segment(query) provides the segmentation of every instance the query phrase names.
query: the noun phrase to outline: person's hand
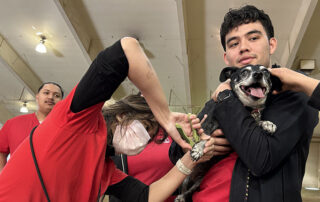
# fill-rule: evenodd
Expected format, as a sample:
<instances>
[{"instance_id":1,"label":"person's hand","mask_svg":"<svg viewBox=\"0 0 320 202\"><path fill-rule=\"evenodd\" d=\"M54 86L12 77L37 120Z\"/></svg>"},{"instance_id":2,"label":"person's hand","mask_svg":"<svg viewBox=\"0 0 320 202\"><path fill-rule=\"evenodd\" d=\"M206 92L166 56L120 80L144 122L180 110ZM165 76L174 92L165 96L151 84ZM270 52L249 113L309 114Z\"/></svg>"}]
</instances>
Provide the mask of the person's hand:
<instances>
[{"instance_id":1,"label":"person's hand","mask_svg":"<svg viewBox=\"0 0 320 202\"><path fill-rule=\"evenodd\" d=\"M300 73L297 72L284 67L280 67L282 68L270 68L269 70L271 74L279 78L283 84L282 89L282 91L291 90L295 91L299 91L301 90L298 82L299 79L303 79L305 76Z\"/></svg>"},{"instance_id":2,"label":"person's hand","mask_svg":"<svg viewBox=\"0 0 320 202\"><path fill-rule=\"evenodd\" d=\"M211 137L209 136L208 135L209 139L207 142L205 146L204 153L212 153L213 156L218 156L227 154L231 152L232 150L232 149L229 142L228 141L225 137L220 137L224 135L221 129L216 129L211 135Z\"/></svg>"},{"instance_id":3,"label":"person's hand","mask_svg":"<svg viewBox=\"0 0 320 202\"><path fill-rule=\"evenodd\" d=\"M217 101L217 97L219 93L227 89L230 90L231 90L230 83L230 79L228 79L228 80L220 84L212 95L211 98L215 101Z\"/></svg>"},{"instance_id":4,"label":"person's hand","mask_svg":"<svg viewBox=\"0 0 320 202\"><path fill-rule=\"evenodd\" d=\"M187 136L192 136L192 128L197 129L199 129L201 127L200 120L194 114L188 115L183 113L171 112L170 117L169 125L165 128L168 133L174 140L177 144L178 144L184 149L190 150L191 148L191 146L182 139L180 135L175 126L176 123L180 124L182 128Z\"/></svg>"},{"instance_id":5,"label":"person's hand","mask_svg":"<svg viewBox=\"0 0 320 202\"><path fill-rule=\"evenodd\" d=\"M212 138L211 136L207 135L204 133L202 133L200 137L202 141L203 140L207 140L206 145L205 143L204 154L198 161L200 162L204 162L210 160L214 155L214 150Z\"/></svg>"},{"instance_id":6,"label":"person's hand","mask_svg":"<svg viewBox=\"0 0 320 202\"><path fill-rule=\"evenodd\" d=\"M301 91L305 93L310 97L312 93L314 89L315 89L319 82L318 80L311 78L300 73L289 69L284 67L280 67L282 68L273 68L269 69L270 73L280 79L283 85L282 86L282 91L290 90L299 92ZM274 92L275 94L280 92Z\"/></svg>"}]
</instances>

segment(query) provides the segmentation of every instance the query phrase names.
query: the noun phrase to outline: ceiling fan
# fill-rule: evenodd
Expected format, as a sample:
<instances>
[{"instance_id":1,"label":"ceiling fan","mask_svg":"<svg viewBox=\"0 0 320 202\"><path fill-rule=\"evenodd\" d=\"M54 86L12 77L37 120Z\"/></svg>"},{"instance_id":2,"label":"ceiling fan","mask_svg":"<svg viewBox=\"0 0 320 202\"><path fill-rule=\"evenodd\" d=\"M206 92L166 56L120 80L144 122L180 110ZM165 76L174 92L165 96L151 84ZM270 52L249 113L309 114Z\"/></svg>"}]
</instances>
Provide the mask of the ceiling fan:
<instances>
[{"instance_id":1,"label":"ceiling fan","mask_svg":"<svg viewBox=\"0 0 320 202\"><path fill-rule=\"evenodd\" d=\"M36 100L29 94L26 95L25 87L23 87L22 91L18 99L5 99L1 102L8 106L6 107L9 108L14 109L14 111L19 111L22 113L27 113L36 111L38 106L37 105Z\"/></svg>"},{"instance_id":2,"label":"ceiling fan","mask_svg":"<svg viewBox=\"0 0 320 202\"><path fill-rule=\"evenodd\" d=\"M47 49L51 52L57 57L64 57L64 55L53 46L52 36L49 34L45 34L42 32L37 32L36 34L38 38L39 42L36 46L35 49L37 52L42 53L47 53Z\"/></svg>"}]
</instances>

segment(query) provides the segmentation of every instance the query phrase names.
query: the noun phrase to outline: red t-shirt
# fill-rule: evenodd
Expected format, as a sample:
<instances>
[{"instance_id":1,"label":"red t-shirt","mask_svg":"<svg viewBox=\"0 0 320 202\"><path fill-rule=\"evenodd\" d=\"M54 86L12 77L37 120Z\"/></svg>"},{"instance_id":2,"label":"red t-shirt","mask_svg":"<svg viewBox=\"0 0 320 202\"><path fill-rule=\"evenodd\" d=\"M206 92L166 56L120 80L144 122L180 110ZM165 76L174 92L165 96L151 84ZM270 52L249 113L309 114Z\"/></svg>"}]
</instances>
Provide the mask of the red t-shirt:
<instances>
[{"instance_id":1,"label":"red t-shirt","mask_svg":"<svg viewBox=\"0 0 320 202\"><path fill-rule=\"evenodd\" d=\"M206 174L200 186L200 190L194 193L192 199L197 202L228 202L229 200L231 181L233 171L236 160L239 156L234 152L227 157L220 161L211 168Z\"/></svg>"},{"instance_id":2,"label":"red t-shirt","mask_svg":"<svg viewBox=\"0 0 320 202\"><path fill-rule=\"evenodd\" d=\"M149 143L146 147L140 154L133 156L127 156L128 170L128 174L136 178L146 184L149 185L162 177L174 166L171 162L168 154L169 150L172 140L170 136L165 139L163 143L159 144L155 143L154 141ZM170 202L174 201L175 196L171 196L166 202ZM162 134L159 134L158 138L162 138Z\"/></svg>"},{"instance_id":3,"label":"red t-shirt","mask_svg":"<svg viewBox=\"0 0 320 202\"><path fill-rule=\"evenodd\" d=\"M5 123L0 131L0 152L8 154L13 154L13 153L26 137L28 137L31 131L35 126L39 125L39 122L34 112L33 114L28 114L15 117L9 120Z\"/></svg>"},{"instance_id":4,"label":"red t-shirt","mask_svg":"<svg viewBox=\"0 0 320 202\"><path fill-rule=\"evenodd\" d=\"M103 102L85 109L77 113L73 113L70 109L71 102L74 94L75 88L65 100L58 102L54 108L44 121L34 132L33 141L35 153L43 179L51 201L67 202L75 201L80 202L97 201L98 194L101 184L101 189L100 193L104 193L108 185L116 183L124 179L127 175L115 168L114 163L110 160L105 161L106 141L107 134L105 122L101 113ZM14 153L8 163L2 171L0 175L0 201L26 201L39 202L46 201L45 195L40 183L31 154L29 142L27 138Z\"/></svg>"}]
</instances>

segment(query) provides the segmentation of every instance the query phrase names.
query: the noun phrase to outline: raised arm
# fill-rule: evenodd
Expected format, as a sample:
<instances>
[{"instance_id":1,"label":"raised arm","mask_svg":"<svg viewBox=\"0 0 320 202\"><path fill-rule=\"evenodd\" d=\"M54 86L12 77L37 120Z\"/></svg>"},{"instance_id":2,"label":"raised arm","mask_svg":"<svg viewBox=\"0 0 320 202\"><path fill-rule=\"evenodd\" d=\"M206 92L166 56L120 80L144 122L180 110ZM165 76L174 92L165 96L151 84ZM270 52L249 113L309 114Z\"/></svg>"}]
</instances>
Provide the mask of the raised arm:
<instances>
[{"instance_id":1,"label":"raised arm","mask_svg":"<svg viewBox=\"0 0 320 202\"><path fill-rule=\"evenodd\" d=\"M269 69L272 75L276 76L282 81L283 85L283 90L290 90L294 91L303 92L310 97L308 104L313 107L319 110L320 110L320 84L319 80L312 78L295 71L291 70L287 68L275 68L273 69Z\"/></svg>"},{"instance_id":2,"label":"raised arm","mask_svg":"<svg viewBox=\"0 0 320 202\"><path fill-rule=\"evenodd\" d=\"M149 190L149 200L147 201L160 202L165 201L180 185L186 177L187 175L182 173L178 168L177 166L174 166L168 173L157 181L151 184ZM192 170L196 163L191 160L189 151L181 158L181 161L188 169Z\"/></svg>"},{"instance_id":3,"label":"raised arm","mask_svg":"<svg viewBox=\"0 0 320 202\"><path fill-rule=\"evenodd\" d=\"M121 44L126 55L128 60L129 65L129 69L128 78L137 86L144 96L146 100L157 120L165 129L169 134L178 144L184 148L191 148L187 143L183 141L175 127L175 123L177 120L174 114L170 112L167 101L162 88L160 84L159 80L150 62L143 51L138 42L138 41L132 38L124 38L121 40ZM186 133L190 133L191 131L186 128ZM187 119L187 116L184 117Z\"/></svg>"},{"instance_id":4,"label":"raised arm","mask_svg":"<svg viewBox=\"0 0 320 202\"><path fill-rule=\"evenodd\" d=\"M303 92L309 96L311 96L313 92L319 83L319 80L315 79L312 78L295 71L283 67L281 68L277 68L269 69L270 73L276 76L282 81L283 85L283 90L290 90L299 92Z\"/></svg>"},{"instance_id":5,"label":"raised arm","mask_svg":"<svg viewBox=\"0 0 320 202\"><path fill-rule=\"evenodd\" d=\"M151 64L136 39L128 37L125 37L100 53L92 63L89 69L78 85L73 98L70 110L76 113L95 104L108 100L127 75L134 85L136 85L143 94L157 120L174 140L184 148L191 148L188 144L183 141L175 127L175 122L179 121L170 111L164 94L158 78ZM191 129L189 125L185 125L185 129L186 133L190 133ZM194 127L201 127L195 124Z\"/></svg>"}]
</instances>

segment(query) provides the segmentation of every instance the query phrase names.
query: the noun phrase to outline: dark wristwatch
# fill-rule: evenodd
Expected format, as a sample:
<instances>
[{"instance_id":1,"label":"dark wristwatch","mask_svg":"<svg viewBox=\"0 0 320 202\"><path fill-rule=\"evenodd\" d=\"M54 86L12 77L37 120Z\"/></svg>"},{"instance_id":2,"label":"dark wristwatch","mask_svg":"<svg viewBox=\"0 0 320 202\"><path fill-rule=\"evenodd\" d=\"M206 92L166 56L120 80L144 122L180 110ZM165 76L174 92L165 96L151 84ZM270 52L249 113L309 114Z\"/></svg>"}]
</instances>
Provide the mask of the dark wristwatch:
<instances>
[{"instance_id":1,"label":"dark wristwatch","mask_svg":"<svg viewBox=\"0 0 320 202\"><path fill-rule=\"evenodd\" d=\"M225 90L221 92L220 92L217 97L217 102L219 103L228 99L232 97L233 95L231 90Z\"/></svg>"}]
</instances>

